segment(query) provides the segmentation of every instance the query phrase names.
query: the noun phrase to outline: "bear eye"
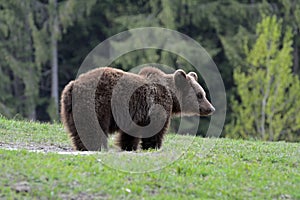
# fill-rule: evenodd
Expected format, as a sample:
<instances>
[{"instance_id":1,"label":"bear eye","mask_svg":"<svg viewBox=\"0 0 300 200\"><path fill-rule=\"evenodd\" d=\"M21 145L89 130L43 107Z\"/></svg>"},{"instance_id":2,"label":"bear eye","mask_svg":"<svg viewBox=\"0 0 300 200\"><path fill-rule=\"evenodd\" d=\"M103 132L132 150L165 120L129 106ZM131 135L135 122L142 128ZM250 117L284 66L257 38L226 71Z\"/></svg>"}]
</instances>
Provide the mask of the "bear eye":
<instances>
[{"instance_id":1,"label":"bear eye","mask_svg":"<svg viewBox=\"0 0 300 200\"><path fill-rule=\"evenodd\" d=\"M203 97L204 96L200 93L198 93L197 96L198 99L202 99Z\"/></svg>"}]
</instances>

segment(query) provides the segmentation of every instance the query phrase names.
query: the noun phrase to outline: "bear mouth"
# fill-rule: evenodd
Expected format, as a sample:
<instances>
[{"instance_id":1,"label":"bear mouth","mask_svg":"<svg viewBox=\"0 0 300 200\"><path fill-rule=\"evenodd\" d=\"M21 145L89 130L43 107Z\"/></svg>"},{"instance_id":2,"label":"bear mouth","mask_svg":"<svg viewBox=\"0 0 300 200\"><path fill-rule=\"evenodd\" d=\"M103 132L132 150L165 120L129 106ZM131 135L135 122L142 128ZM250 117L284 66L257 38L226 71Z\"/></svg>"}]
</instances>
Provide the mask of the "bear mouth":
<instances>
[{"instance_id":1,"label":"bear mouth","mask_svg":"<svg viewBox=\"0 0 300 200\"><path fill-rule=\"evenodd\" d=\"M216 111L215 110L214 108L206 110L200 109L200 116L209 116L214 115L212 114Z\"/></svg>"},{"instance_id":2,"label":"bear mouth","mask_svg":"<svg viewBox=\"0 0 300 200\"><path fill-rule=\"evenodd\" d=\"M200 116L210 116L214 113L211 112L209 113L200 113Z\"/></svg>"}]
</instances>

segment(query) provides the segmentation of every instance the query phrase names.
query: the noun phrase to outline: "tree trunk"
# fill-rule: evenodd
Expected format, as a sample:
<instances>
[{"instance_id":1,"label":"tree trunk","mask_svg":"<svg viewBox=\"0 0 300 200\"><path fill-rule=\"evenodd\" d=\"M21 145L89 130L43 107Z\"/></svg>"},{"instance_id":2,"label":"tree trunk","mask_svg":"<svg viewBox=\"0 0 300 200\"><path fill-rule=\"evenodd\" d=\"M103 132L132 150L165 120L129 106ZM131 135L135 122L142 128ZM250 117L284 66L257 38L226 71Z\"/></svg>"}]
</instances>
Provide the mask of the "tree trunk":
<instances>
[{"instance_id":1,"label":"tree trunk","mask_svg":"<svg viewBox=\"0 0 300 200\"><path fill-rule=\"evenodd\" d=\"M297 39L298 33L295 38L296 38L294 50L294 54L293 58L294 56L294 61L293 70L294 74L297 74L299 71L299 52L298 48Z\"/></svg>"},{"instance_id":2,"label":"tree trunk","mask_svg":"<svg viewBox=\"0 0 300 200\"><path fill-rule=\"evenodd\" d=\"M51 82L51 97L54 102L54 106L56 118L58 115L58 98L59 100L58 91L58 64L57 45L57 40L58 28L57 9L57 0L52 0L53 7L52 18L52 22L51 41L51 47L52 55L51 62Z\"/></svg>"}]
</instances>

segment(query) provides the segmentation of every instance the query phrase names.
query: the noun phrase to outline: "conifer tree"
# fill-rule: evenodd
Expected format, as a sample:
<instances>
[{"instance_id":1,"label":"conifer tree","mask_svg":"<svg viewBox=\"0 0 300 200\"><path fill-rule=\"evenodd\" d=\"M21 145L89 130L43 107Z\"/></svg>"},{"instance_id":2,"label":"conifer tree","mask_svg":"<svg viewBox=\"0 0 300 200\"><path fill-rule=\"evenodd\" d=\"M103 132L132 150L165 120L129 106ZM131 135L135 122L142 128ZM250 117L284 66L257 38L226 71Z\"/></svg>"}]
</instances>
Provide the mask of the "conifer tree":
<instances>
[{"instance_id":1,"label":"conifer tree","mask_svg":"<svg viewBox=\"0 0 300 200\"><path fill-rule=\"evenodd\" d=\"M292 45L292 34L291 29L287 29L287 31L283 32L282 25L282 20L273 16L271 17L264 17L262 21L258 24L256 30L257 38L254 45L250 50L245 44L245 53L247 57L245 64L234 70L234 80L237 87L237 92L239 100L233 99L231 101L233 116L231 124L227 125L226 130L228 136L236 138L240 138L251 139L251 138L271 141L284 140L293 141L300 140L299 129L300 131L300 84L298 76L294 75L292 71L293 60L292 55L293 50Z\"/></svg>"}]
</instances>

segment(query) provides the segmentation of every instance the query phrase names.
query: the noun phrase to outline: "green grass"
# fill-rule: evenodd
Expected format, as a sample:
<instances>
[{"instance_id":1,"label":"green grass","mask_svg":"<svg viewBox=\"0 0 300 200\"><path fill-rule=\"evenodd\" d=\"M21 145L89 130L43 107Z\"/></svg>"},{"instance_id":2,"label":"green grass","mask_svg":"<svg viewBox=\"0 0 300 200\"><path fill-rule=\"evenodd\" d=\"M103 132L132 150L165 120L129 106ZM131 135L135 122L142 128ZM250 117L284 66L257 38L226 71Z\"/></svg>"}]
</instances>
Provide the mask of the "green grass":
<instances>
[{"instance_id":1,"label":"green grass","mask_svg":"<svg viewBox=\"0 0 300 200\"><path fill-rule=\"evenodd\" d=\"M87 155L64 155L53 152L39 153L26 150L14 150L0 149L0 199L120 199L300 199L300 172L299 168L300 152L300 143L268 142L259 142L223 139L213 139L193 138L189 136L177 136L169 134L167 138L163 150L145 152L141 151L133 153L119 152L112 147L110 151ZM0 144L5 147L10 145L19 148L26 148L26 145L71 148L70 142L61 125L40 124L31 122L14 121L0 118ZM125 171L137 172L150 171L154 172L137 173L123 172ZM177 160L170 163L173 154ZM22 188L22 183L26 185L26 189ZM193 145L186 145L186 140Z\"/></svg>"},{"instance_id":2,"label":"green grass","mask_svg":"<svg viewBox=\"0 0 300 200\"><path fill-rule=\"evenodd\" d=\"M66 146L70 145L68 138L66 134L64 134L64 129L62 125L52 125L45 123L34 123L25 121L8 120L0 116L0 130L1 142L6 143L10 143L19 144L17 143L27 144L34 143L32 144L54 145L52 144Z\"/></svg>"}]
</instances>

